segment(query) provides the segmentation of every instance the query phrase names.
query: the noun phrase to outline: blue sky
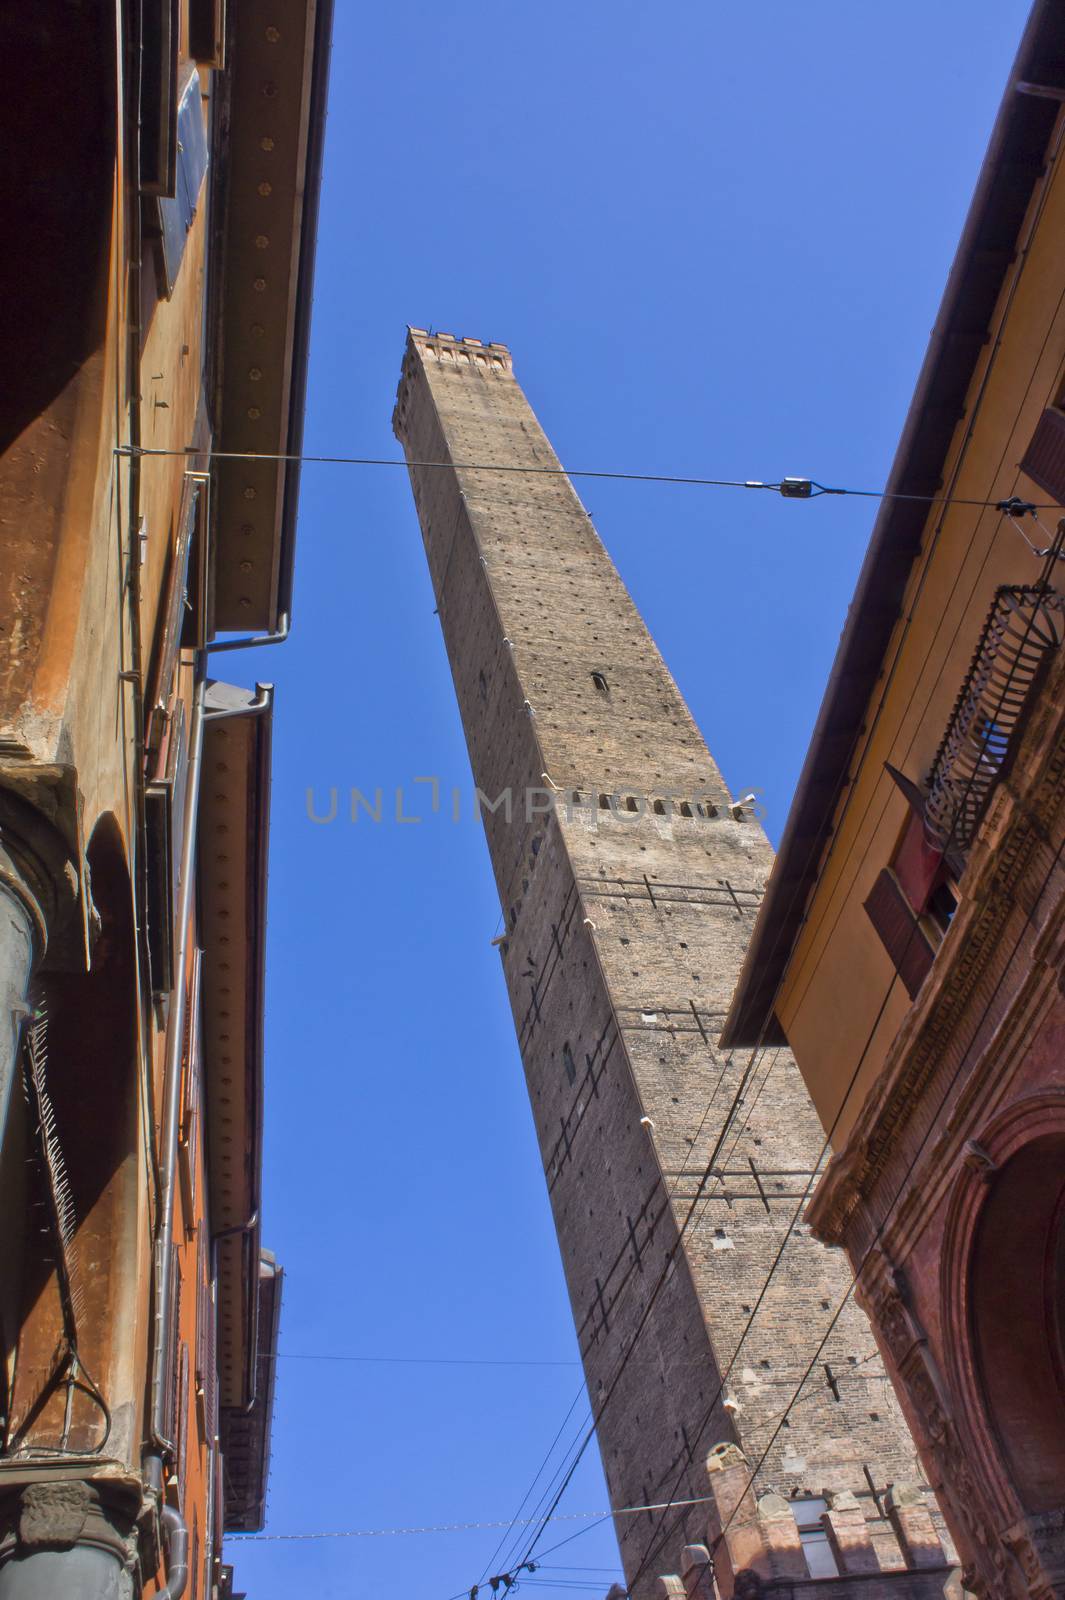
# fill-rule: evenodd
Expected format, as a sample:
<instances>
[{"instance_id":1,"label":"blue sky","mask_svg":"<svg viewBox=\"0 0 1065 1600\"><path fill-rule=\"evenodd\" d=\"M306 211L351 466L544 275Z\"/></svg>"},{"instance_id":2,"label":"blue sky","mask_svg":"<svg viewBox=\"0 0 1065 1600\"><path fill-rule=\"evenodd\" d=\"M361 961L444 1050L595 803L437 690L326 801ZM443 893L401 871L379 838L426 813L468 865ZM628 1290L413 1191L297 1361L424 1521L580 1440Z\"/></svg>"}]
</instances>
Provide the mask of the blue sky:
<instances>
[{"instance_id":1,"label":"blue sky","mask_svg":"<svg viewBox=\"0 0 1065 1600\"><path fill-rule=\"evenodd\" d=\"M309 453L398 456L389 423L407 322L510 344L518 377L568 467L769 479L800 473L851 487L883 484L1026 11L1022 0L898 0L890 7L855 6L852 0L558 4L361 5L338 0L305 443ZM224 673L277 682L267 1029L265 1239L287 1269L267 1532L281 1534L508 1519L580 1387L573 1332L496 951L499 911L482 836L471 817L469 769L405 472L309 465L303 479L293 638L283 649L217 663ZM778 839L874 515L869 500L790 502L754 493L589 482L578 487L731 785L761 789L771 836ZM251 1600L361 1600L398 1586L418 1600L448 1600L478 1580L500 1533L470 1532L301 1542L226 1542ZM618 1559L609 1523L549 1554L528 1595L605 1594ZM463 816L396 824L395 787L416 812L418 774L461 788ZM577 1472L560 1511L604 1509L605 1491L594 1447ZM384 821L346 820L350 787L385 790ZM335 823L309 821L306 791L324 812L332 786L341 794ZM423 1360L557 1365L422 1365ZM583 1526L552 1527L545 1547Z\"/></svg>"}]
</instances>

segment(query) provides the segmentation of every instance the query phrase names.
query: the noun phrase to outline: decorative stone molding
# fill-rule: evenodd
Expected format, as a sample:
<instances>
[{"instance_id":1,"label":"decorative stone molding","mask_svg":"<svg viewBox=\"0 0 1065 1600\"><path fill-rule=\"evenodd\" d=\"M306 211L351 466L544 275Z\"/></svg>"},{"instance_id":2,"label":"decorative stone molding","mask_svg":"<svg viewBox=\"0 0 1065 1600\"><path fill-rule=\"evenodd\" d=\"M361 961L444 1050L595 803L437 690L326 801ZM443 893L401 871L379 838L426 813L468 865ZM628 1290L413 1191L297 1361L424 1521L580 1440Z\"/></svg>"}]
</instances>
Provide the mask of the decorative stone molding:
<instances>
[{"instance_id":1,"label":"decorative stone molding","mask_svg":"<svg viewBox=\"0 0 1065 1600\"><path fill-rule=\"evenodd\" d=\"M1004 1541L1017 1558L1033 1600L1054 1600L1065 1592L1065 1507L1023 1519L1004 1532Z\"/></svg>"}]
</instances>

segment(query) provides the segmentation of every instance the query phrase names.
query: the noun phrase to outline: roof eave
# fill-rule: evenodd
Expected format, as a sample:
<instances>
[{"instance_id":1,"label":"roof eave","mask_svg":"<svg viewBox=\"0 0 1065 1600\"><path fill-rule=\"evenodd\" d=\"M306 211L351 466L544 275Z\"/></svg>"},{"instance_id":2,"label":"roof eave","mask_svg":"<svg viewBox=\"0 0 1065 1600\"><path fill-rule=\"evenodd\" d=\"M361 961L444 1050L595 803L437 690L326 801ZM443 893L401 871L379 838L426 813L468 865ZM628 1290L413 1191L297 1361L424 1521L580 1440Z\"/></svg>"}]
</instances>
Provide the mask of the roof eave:
<instances>
[{"instance_id":1,"label":"roof eave","mask_svg":"<svg viewBox=\"0 0 1065 1600\"><path fill-rule=\"evenodd\" d=\"M258 1305L257 1285L247 1281L259 1257L263 1120L265 969L273 691L271 686L259 684L254 693L212 681L208 687L198 860L203 961L203 1017L210 1227L218 1242L219 1303L235 1305L232 1350L220 1335L220 1365L225 1376L223 1404L245 1403L253 1391Z\"/></svg>"},{"instance_id":2,"label":"roof eave","mask_svg":"<svg viewBox=\"0 0 1065 1600\"><path fill-rule=\"evenodd\" d=\"M214 497L215 625L220 632L282 632L291 612L300 462L287 460L302 450L334 0L287 0L279 13L280 30L235 24L230 46L224 121L216 138L220 198L215 204L212 310L217 361L213 379L217 489ZM225 460L226 451L245 458Z\"/></svg>"}]
</instances>

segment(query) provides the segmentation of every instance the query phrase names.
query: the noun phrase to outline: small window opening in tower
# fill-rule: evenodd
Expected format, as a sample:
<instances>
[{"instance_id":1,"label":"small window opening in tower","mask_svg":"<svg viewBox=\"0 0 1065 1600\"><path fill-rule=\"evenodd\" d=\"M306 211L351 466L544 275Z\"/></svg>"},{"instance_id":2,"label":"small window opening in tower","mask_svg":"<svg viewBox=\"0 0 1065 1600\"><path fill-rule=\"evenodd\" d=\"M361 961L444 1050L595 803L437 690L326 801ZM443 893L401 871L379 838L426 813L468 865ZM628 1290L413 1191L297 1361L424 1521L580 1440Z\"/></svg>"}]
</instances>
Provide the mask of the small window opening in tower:
<instances>
[{"instance_id":1,"label":"small window opening in tower","mask_svg":"<svg viewBox=\"0 0 1065 1600\"><path fill-rule=\"evenodd\" d=\"M571 1086L575 1083L577 1073L576 1066L569 1043L568 1042L563 1044L563 1061L568 1081Z\"/></svg>"},{"instance_id":2,"label":"small window opening in tower","mask_svg":"<svg viewBox=\"0 0 1065 1600\"><path fill-rule=\"evenodd\" d=\"M653 802L653 810L656 815L665 815L665 805L662 799L655 799Z\"/></svg>"},{"instance_id":3,"label":"small window opening in tower","mask_svg":"<svg viewBox=\"0 0 1065 1600\"><path fill-rule=\"evenodd\" d=\"M593 683L597 691L603 694L609 694L609 686L605 675L600 671L593 671L591 675Z\"/></svg>"},{"instance_id":4,"label":"small window opening in tower","mask_svg":"<svg viewBox=\"0 0 1065 1600\"><path fill-rule=\"evenodd\" d=\"M679 808L680 816L687 818L692 818L692 809L689 801L681 801Z\"/></svg>"},{"instance_id":5,"label":"small window opening in tower","mask_svg":"<svg viewBox=\"0 0 1065 1600\"><path fill-rule=\"evenodd\" d=\"M818 1578L839 1576L839 1570L832 1552L828 1537L821 1520L828 1508L825 1498L808 1496L791 1500L791 1508L797 1527L811 1577Z\"/></svg>"}]
</instances>

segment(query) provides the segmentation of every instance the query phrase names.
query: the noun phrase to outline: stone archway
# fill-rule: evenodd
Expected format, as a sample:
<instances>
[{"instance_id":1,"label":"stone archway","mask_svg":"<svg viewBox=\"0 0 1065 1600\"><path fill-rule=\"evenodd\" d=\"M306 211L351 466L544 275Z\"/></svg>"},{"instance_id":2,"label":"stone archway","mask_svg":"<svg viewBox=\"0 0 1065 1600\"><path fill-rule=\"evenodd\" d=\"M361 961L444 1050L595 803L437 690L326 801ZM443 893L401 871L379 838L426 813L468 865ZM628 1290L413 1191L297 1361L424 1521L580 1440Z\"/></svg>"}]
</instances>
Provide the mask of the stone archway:
<instances>
[{"instance_id":1,"label":"stone archway","mask_svg":"<svg viewBox=\"0 0 1065 1600\"><path fill-rule=\"evenodd\" d=\"M1013 1491L1027 1515L1065 1509L1065 1130L1035 1137L1016 1151L994 1175L974 1233L969 1291L970 1315L976 1368L990 1426L997 1439Z\"/></svg>"}]
</instances>

